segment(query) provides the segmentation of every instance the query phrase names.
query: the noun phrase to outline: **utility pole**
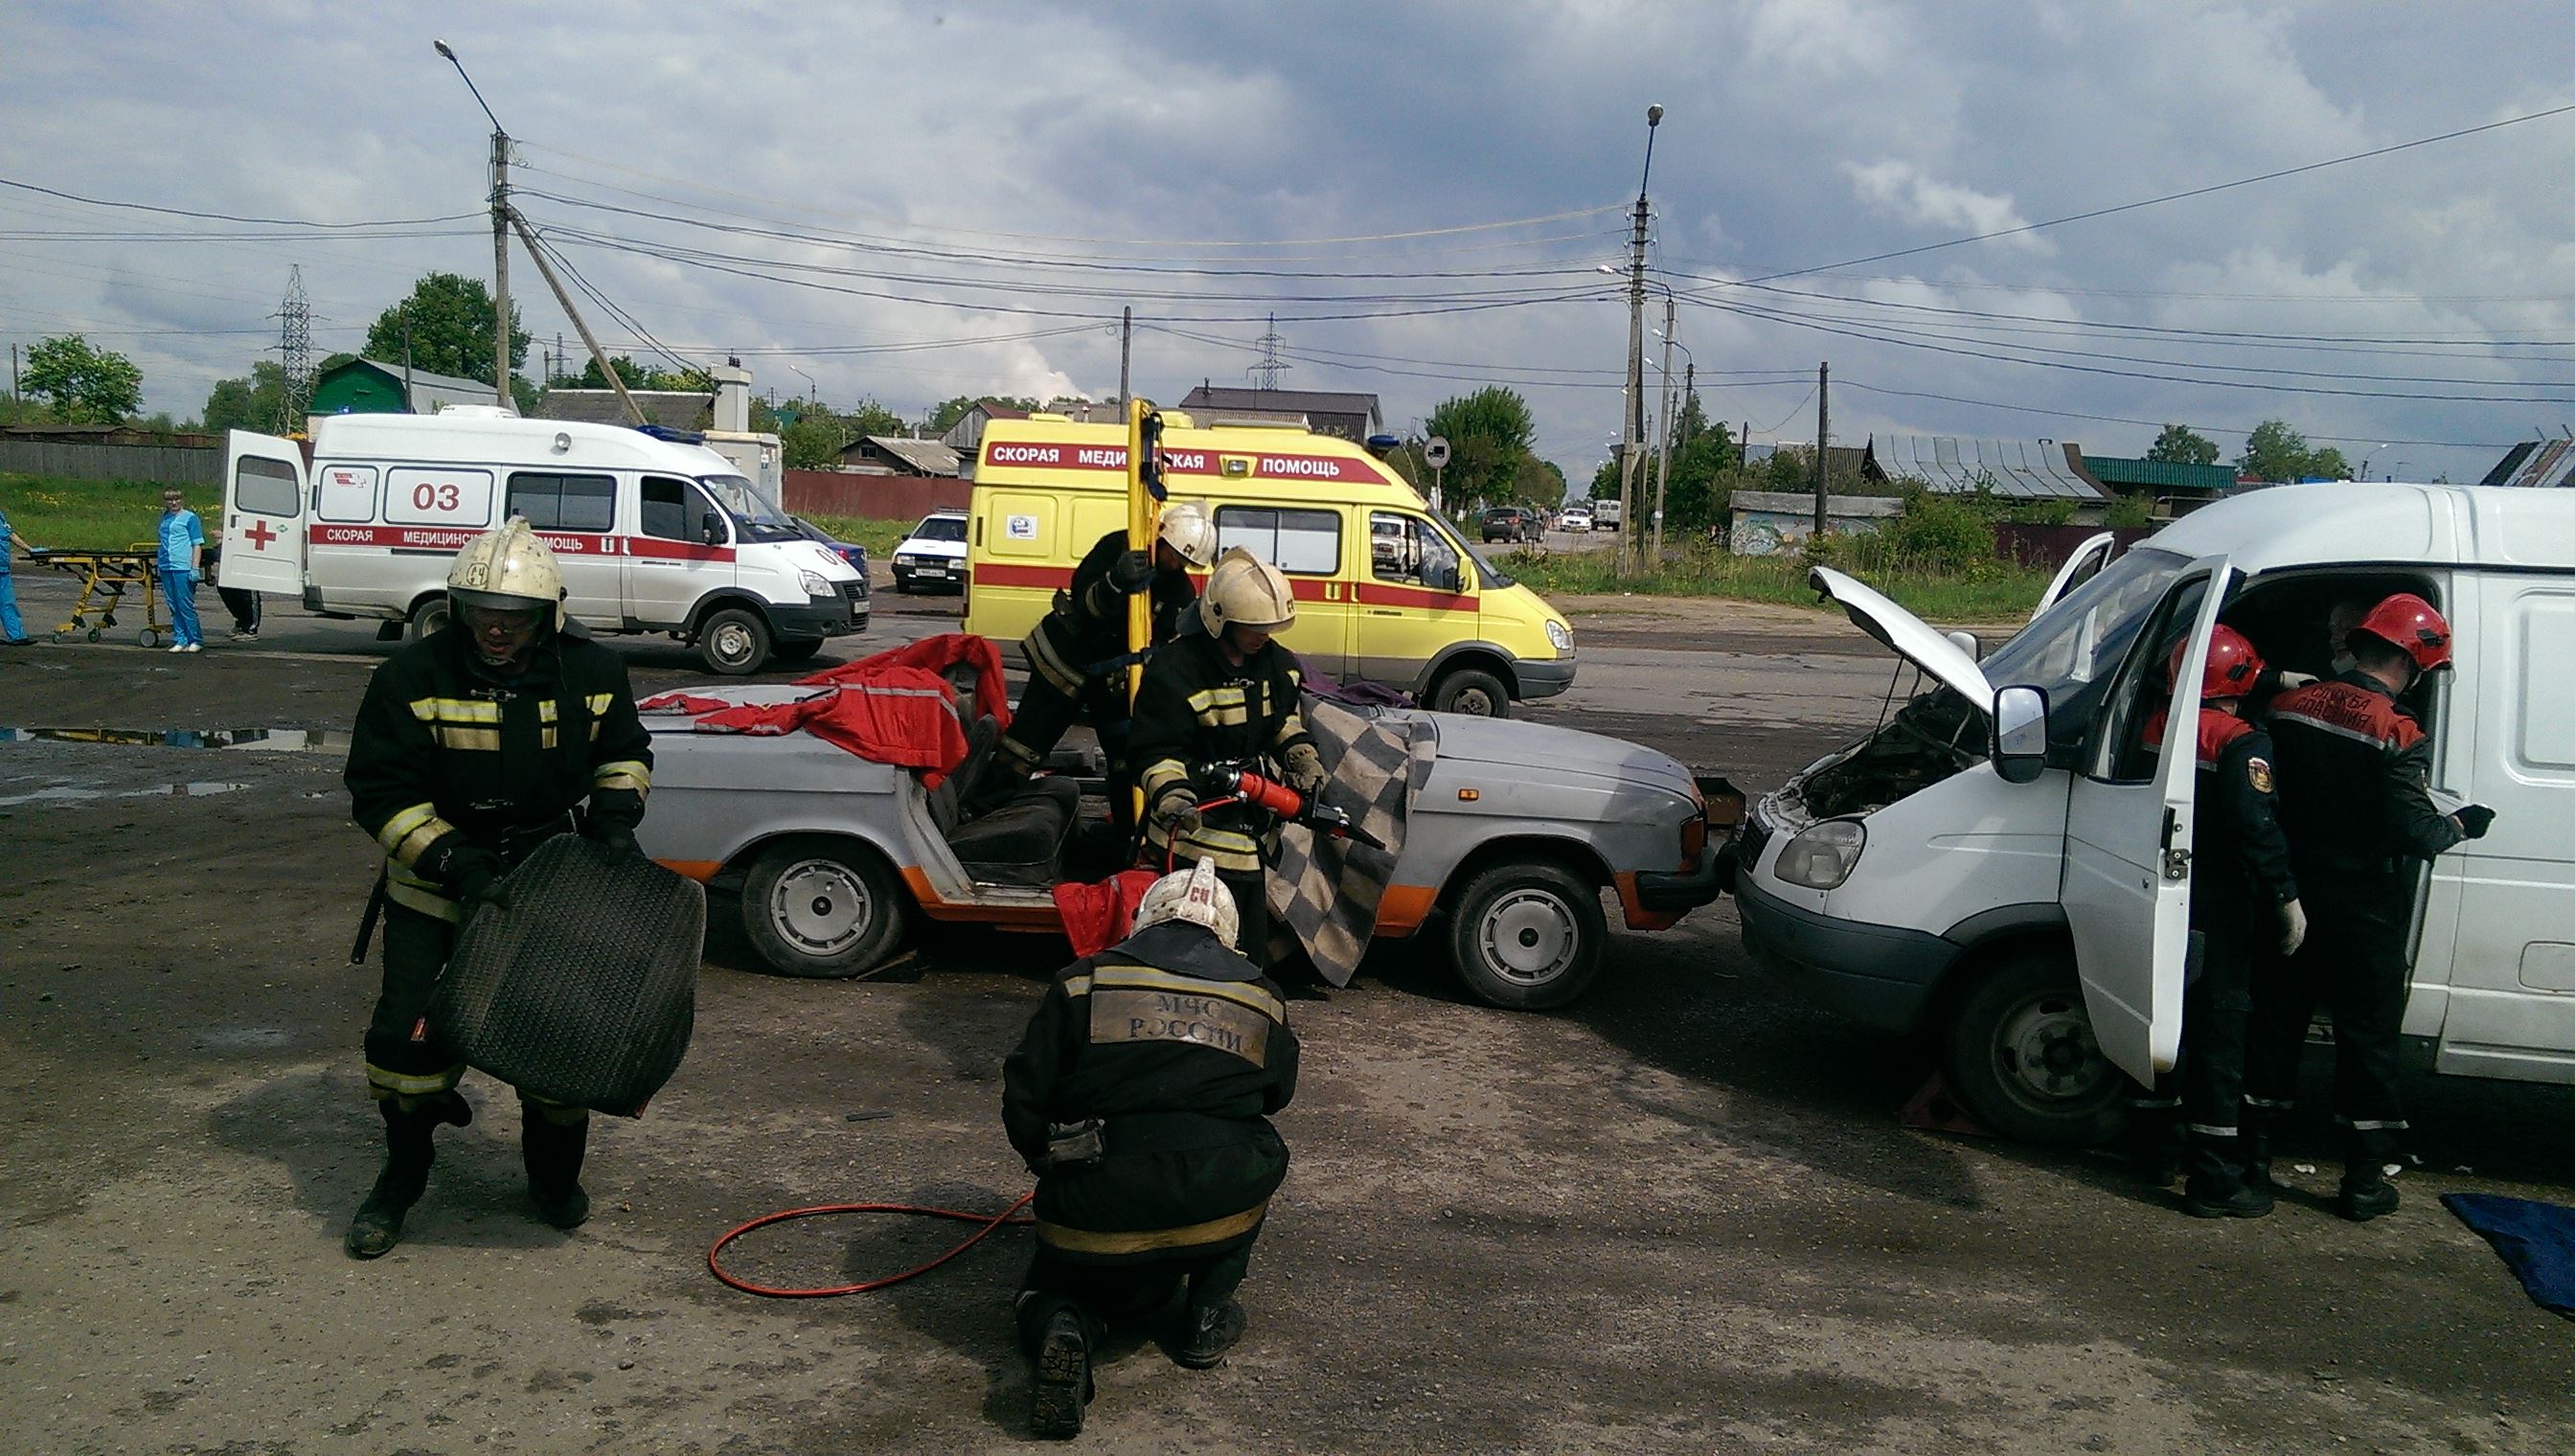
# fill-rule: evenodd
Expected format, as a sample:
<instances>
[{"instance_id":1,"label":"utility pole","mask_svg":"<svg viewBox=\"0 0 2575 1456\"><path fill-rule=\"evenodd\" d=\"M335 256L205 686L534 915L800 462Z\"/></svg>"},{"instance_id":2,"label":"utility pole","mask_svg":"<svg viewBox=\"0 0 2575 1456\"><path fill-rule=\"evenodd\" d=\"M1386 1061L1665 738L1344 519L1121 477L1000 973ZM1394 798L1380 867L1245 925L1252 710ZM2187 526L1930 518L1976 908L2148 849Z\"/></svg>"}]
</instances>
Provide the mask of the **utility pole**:
<instances>
[{"instance_id":1,"label":"utility pole","mask_svg":"<svg viewBox=\"0 0 2575 1456\"><path fill-rule=\"evenodd\" d=\"M1647 107L1648 138L1638 197L1633 208L1629 276L1630 335L1626 376L1626 411L1622 426L1622 461L1620 479L1620 520L1617 567L1622 576L1632 569L1635 534L1635 477L1644 435L1644 408L1642 396L1644 270L1650 212L1648 190L1652 144L1664 108L1657 104Z\"/></svg>"},{"instance_id":2,"label":"utility pole","mask_svg":"<svg viewBox=\"0 0 2575 1456\"><path fill-rule=\"evenodd\" d=\"M490 199L495 257L495 403L506 409L515 407L510 387L511 317L508 284L508 137L450 45L441 39L434 41L434 50L455 67L492 125L492 190Z\"/></svg>"},{"instance_id":3,"label":"utility pole","mask_svg":"<svg viewBox=\"0 0 2575 1456\"><path fill-rule=\"evenodd\" d=\"M629 392L623 379L610 365L584 318L548 264L534 234L514 208L504 208L505 224L515 227L542 277L552 291L634 424L641 426L651 423ZM503 357L506 362L506 337L503 344Z\"/></svg>"},{"instance_id":4,"label":"utility pole","mask_svg":"<svg viewBox=\"0 0 2575 1456\"><path fill-rule=\"evenodd\" d=\"M1671 438L1676 425L1678 407L1671 389L1669 370L1675 324L1673 297L1666 287L1666 309L1661 366L1662 398L1662 423L1657 442L1657 457L1652 530L1652 566L1658 573L1662 565L1663 535L1663 510L1666 497Z\"/></svg>"},{"instance_id":5,"label":"utility pole","mask_svg":"<svg viewBox=\"0 0 2575 1456\"><path fill-rule=\"evenodd\" d=\"M13 408L21 402L19 379L19 346L13 342L10 347L11 359L11 401Z\"/></svg>"},{"instance_id":6,"label":"utility pole","mask_svg":"<svg viewBox=\"0 0 2575 1456\"><path fill-rule=\"evenodd\" d=\"M1120 383L1117 405L1122 418L1127 411L1131 388L1131 370L1133 327L1133 311L1130 305L1122 309Z\"/></svg>"},{"instance_id":7,"label":"utility pole","mask_svg":"<svg viewBox=\"0 0 2575 1456\"><path fill-rule=\"evenodd\" d=\"M413 392L413 358L412 337L408 314L408 299L400 309L403 351L405 411L412 409Z\"/></svg>"},{"instance_id":8,"label":"utility pole","mask_svg":"<svg viewBox=\"0 0 2575 1456\"><path fill-rule=\"evenodd\" d=\"M1276 328L1276 313L1269 316L1268 331L1256 341L1263 351L1261 358L1251 371L1257 389L1266 392L1277 391L1280 371L1292 367L1281 358L1279 351L1285 341Z\"/></svg>"},{"instance_id":9,"label":"utility pole","mask_svg":"<svg viewBox=\"0 0 2575 1456\"><path fill-rule=\"evenodd\" d=\"M554 352L553 374L547 381L550 388L554 378L568 373L568 355L565 349L562 335L559 330L556 338Z\"/></svg>"},{"instance_id":10,"label":"utility pole","mask_svg":"<svg viewBox=\"0 0 2575 1456\"><path fill-rule=\"evenodd\" d=\"M281 434L303 430L311 389L310 333L311 311L301 280L300 264L291 267L289 288L275 317L281 320L281 366L283 386L276 429Z\"/></svg>"},{"instance_id":11,"label":"utility pole","mask_svg":"<svg viewBox=\"0 0 2575 1456\"><path fill-rule=\"evenodd\" d=\"M1812 529L1814 536L1821 537L1827 530L1828 448L1828 363L1820 363L1818 371L1817 403L1818 407Z\"/></svg>"}]
</instances>

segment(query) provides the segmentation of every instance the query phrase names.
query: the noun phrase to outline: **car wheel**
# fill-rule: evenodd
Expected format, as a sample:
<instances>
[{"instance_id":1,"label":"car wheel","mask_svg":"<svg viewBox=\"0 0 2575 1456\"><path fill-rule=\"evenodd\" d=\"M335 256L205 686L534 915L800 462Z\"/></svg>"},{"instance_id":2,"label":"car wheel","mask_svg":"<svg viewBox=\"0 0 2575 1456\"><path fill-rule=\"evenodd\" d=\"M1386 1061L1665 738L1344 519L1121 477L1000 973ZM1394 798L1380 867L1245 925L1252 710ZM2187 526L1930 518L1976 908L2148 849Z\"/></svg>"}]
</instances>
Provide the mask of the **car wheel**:
<instances>
[{"instance_id":1,"label":"car wheel","mask_svg":"<svg viewBox=\"0 0 2575 1456\"><path fill-rule=\"evenodd\" d=\"M697 645L703 663L711 671L726 675L739 676L757 672L771 655L771 634L762 617L744 608L725 608L710 615L699 627Z\"/></svg>"},{"instance_id":2,"label":"car wheel","mask_svg":"<svg viewBox=\"0 0 2575 1456\"><path fill-rule=\"evenodd\" d=\"M900 595L911 595L915 589L911 580L897 573L893 578L893 590Z\"/></svg>"},{"instance_id":3,"label":"car wheel","mask_svg":"<svg viewBox=\"0 0 2575 1456\"><path fill-rule=\"evenodd\" d=\"M763 849L750 866L741 895L741 917L746 936L768 966L783 975L816 978L848 977L873 969L893 952L904 932L908 909L892 875L875 849L846 839L803 838L782 840Z\"/></svg>"},{"instance_id":4,"label":"car wheel","mask_svg":"<svg viewBox=\"0 0 2575 1456\"><path fill-rule=\"evenodd\" d=\"M2032 949L2002 959L1973 983L1952 1014L1944 1032L1943 1065L1949 1089L1976 1118L1997 1133L2022 1141L2063 1146L2089 1146L2117 1132L2124 1076L2101 1052L2094 1037L2069 951Z\"/></svg>"},{"instance_id":5,"label":"car wheel","mask_svg":"<svg viewBox=\"0 0 2575 1456\"><path fill-rule=\"evenodd\" d=\"M447 598L439 597L424 601L413 609L409 622L409 632L412 639L417 640L431 636L445 629L451 621L451 606Z\"/></svg>"},{"instance_id":6,"label":"car wheel","mask_svg":"<svg viewBox=\"0 0 2575 1456\"><path fill-rule=\"evenodd\" d=\"M1488 1004L1511 1009L1543 1009L1567 1004L1584 990L1597 971L1606 928L1597 887L1561 864L1542 860L1499 864L1480 871L1467 884L1452 915L1449 940L1452 961L1468 991Z\"/></svg>"},{"instance_id":7,"label":"car wheel","mask_svg":"<svg viewBox=\"0 0 2575 1456\"><path fill-rule=\"evenodd\" d=\"M1509 718L1509 699L1506 688L1498 677L1481 669L1453 669L1442 675L1432 687L1428 706L1434 711L1497 719Z\"/></svg>"},{"instance_id":8,"label":"car wheel","mask_svg":"<svg viewBox=\"0 0 2575 1456\"><path fill-rule=\"evenodd\" d=\"M771 657L774 662L789 664L803 663L815 657L824 645L824 639L779 642L773 646Z\"/></svg>"}]
</instances>

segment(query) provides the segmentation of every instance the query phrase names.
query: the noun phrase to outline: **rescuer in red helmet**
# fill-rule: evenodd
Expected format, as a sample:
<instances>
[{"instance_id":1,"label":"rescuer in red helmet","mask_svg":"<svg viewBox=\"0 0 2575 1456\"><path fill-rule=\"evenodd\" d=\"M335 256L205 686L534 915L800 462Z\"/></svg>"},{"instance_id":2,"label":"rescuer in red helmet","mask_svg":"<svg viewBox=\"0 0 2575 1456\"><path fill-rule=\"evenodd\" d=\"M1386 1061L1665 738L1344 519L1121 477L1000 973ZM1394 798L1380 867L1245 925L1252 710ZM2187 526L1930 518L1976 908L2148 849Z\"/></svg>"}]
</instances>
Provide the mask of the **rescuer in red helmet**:
<instances>
[{"instance_id":1,"label":"rescuer in red helmet","mask_svg":"<svg viewBox=\"0 0 2575 1456\"><path fill-rule=\"evenodd\" d=\"M2131 1097L2132 1143L2152 1182L2168 1182L2173 1113L2180 1112L2187 1173L2184 1207L2201 1217L2259 1217L2273 1207L2268 1189L2249 1180L2240 1135L2244 1067L2255 968L2270 942L2293 953L2307 930L2288 848L2277 819L2271 740L2262 728L2241 716L2244 702L2263 675L2265 665L2251 643L2234 628L2214 628L2200 676L2200 707L2188 739L2197 762L2196 811L2192 829L2190 924L2203 938L2199 973L2185 990L2176 1098L2170 1081ZM2144 728L2144 741L2159 748L2181 741L2160 709ZM2165 668L2167 682L2178 680L2190 645L2186 638L2174 644Z\"/></svg>"},{"instance_id":2,"label":"rescuer in red helmet","mask_svg":"<svg viewBox=\"0 0 2575 1456\"><path fill-rule=\"evenodd\" d=\"M2254 1176L2268 1182L2270 1121L2292 1104L2306 1027L2319 998L2331 1006L2335 1028L2335 1112L2347 1133L2339 1211L2360 1222L2394 1210L2399 1196L2383 1175L2406 1125L2397 1094L2398 1034L2410 979L2407 937L2411 906L2411 864L2486 833L2495 811L2474 803L2444 815L2429 797L2430 743L2414 714L2400 700L2424 675L2452 665L2451 628L2422 597L2400 592L2376 603L2346 637L2355 666L2330 680L2291 690L2272 704L2270 725L2278 755L2281 823L2314 917L2314 934L2282 974L2258 979L2245 1085L2248 1156Z\"/></svg>"}]
</instances>

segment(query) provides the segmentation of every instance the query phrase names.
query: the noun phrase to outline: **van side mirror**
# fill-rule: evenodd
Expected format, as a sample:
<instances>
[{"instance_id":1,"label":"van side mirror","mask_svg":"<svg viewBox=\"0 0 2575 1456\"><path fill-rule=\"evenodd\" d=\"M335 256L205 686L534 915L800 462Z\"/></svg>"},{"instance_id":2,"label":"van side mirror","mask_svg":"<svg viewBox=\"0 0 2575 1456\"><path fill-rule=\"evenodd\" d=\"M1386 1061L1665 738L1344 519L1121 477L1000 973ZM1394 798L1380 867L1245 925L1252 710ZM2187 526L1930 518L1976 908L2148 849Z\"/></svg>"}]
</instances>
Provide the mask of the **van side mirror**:
<instances>
[{"instance_id":1,"label":"van side mirror","mask_svg":"<svg viewBox=\"0 0 2575 1456\"><path fill-rule=\"evenodd\" d=\"M1458 563L1442 554L1425 561L1421 569L1421 580L1427 589L1454 593L1462 591L1462 573Z\"/></svg>"},{"instance_id":2,"label":"van side mirror","mask_svg":"<svg viewBox=\"0 0 2575 1456\"><path fill-rule=\"evenodd\" d=\"M709 547L719 547L725 544L726 538L721 518L714 511L707 511L702 515L701 526L702 542Z\"/></svg>"},{"instance_id":3,"label":"van side mirror","mask_svg":"<svg viewBox=\"0 0 2575 1456\"><path fill-rule=\"evenodd\" d=\"M2047 721L2048 706L2045 691L2036 687L2013 686L1997 690L1994 700L1989 757L1998 775L2007 782L2024 783L2035 780L2046 767L2048 743Z\"/></svg>"},{"instance_id":4,"label":"van side mirror","mask_svg":"<svg viewBox=\"0 0 2575 1456\"><path fill-rule=\"evenodd\" d=\"M1982 653L1980 640L1973 633L1962 631L1954 631L1945 634L1946 639L1966 654L1971 661L1981 661Z\"/></svg>"}]
</instances>

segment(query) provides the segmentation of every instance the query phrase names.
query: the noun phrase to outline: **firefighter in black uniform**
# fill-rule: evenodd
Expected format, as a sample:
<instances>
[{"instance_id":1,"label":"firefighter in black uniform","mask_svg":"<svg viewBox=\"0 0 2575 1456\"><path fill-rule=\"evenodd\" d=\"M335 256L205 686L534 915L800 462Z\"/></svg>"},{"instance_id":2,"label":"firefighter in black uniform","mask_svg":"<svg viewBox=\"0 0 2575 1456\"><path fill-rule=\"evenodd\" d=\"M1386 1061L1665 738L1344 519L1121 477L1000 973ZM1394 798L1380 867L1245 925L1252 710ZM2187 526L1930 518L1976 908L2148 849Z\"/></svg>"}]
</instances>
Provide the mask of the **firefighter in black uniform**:
<instances>
[{"instance_id":1,"label":"firefighter in black uniform","mask_svg":"<svg viewBox=\"0 0 2575 1456\"><path fill-rule=\"evenodd\" d=\"M2280 817L2314 920L2304 951L2257 987L2245 1089L2248 1153L2255 1176L2268 1180L2270 1121L2292 1104L2306 1028L2319 998L2332 1007L2335 1035L2335 1111L2347 1134L2339 1211L2357 1222L2394 1210L2398 1192L2382 1175L2405 1125L2396 1085L2399 1031L2411 974L2406 944L2412 903L2410 861L2430 857L2487 832L2494 811L2474 803L2445 816L2429 796L2430 744L2414 715L2398 701L2422 676L2452 663L2449 626L2427 602L2409 593L2379 601L2346 640L2355 666L2332 679L2292 690L2275 701L2270 716L2280 777Z\"/></svg>"},{"instance_id":2,"label":"firefighter in black uniform","mask_svg":"<svg viewBox=\"0 0 2575 1456\"><path fill-rule=\"evenodd\" d=\"M1004 1121L1010 1140L1036 1174L1036 1250L1015 1310L1024 1345L1033 1358L1032 1413L1037 1435L1066 1438L1079 1432L1091 1390L1090 1355L1109 1321L1158 1311L1186 1284L1185 1312L1172 1357L1190 1368L1214 1367L1243 1334L1247 1320L1235 1295L1289 1156L1267 1117L1288 1104L1297 1079L1298 1043L1287 1023L1282 991L1236 950L1238 910L1211 862L1158 879L1139 904L1135 931L1124 943L1060 970L1005 1068Z\"/></svg>"},{"instance_id":3,"label":"firefighter in black uniform","mask_svg":"<svg viewBox=\"0 0 2575 1456\"><path fill-rule=\"evenodd\" d=\"M2274 1206L2267 1188L2247 1181L2240 1131L2245 1054L2253 983L2272 943L2294 954L2307 929L2285 838L2276 817L2272 743L2264 730L2241 717L2242 704L2263 676L2264 665L2251 643L2231 627L2220 625L2212 633L2201 676L2201 703L2191 739L2197 783L2191 850L2190 924L2202 936L2198 974L2185 989L2178 1076L2187 1179L2185 1209L2200 1217L2259 1217ZM2168 750L2178 745L2165 709L2158 711L2143 729L2146 743ZM2149 1108L2139 1129L2152 1143L2159 1119L2169 1129L2169 1110ZM2189 644L2177 641L2165 668L2167 681L2177 681Z\"/></svg>"},{"instance_id":4,"label":"firefighter in black uniform","mask_svg":"<svg viewBox=\"0 0 2575 1456\"><path fill-rule=\"evenodd\" d=\"M1135 706L1132 751L1146 804L1146 860L1156 868L1212 861L1240 907L1245 953L1266 966L1271 920L1264 887L1265 856L1275 828L1259 810L1235 805L1202 814L1191 774L1205 766L1277 760L1280 771L1259 770L1307 795L1320 791L1327 775L1301 718L1301 678L1292 655L1272 639L1293 623L1295 612L1290 586L1279 569L1238 547L1218 562L1199 607L1205 633L1184 635L1158 653L1147 667Z\"/></svg>"},{"instance_id":5,"label":"firefighter in black uniform","mask_svg":"<svg viewBox=\"0 0 2575 1456\"><path fill-rule=\"evenodd\" d=\"M1099 734L1110 761L1111 801L1120 830L1132 839L1134 778L1128 758L1128 603L1136 593L1150 593L1151 648L1169 643L1183 628L1198 600L1188 568L1207 569L1215 559L1216 531L1203 509L1191 503L1175 503L1161 511L1152 553L1130 550L1125 530L1103 536L1076 569L1070 589L1058 593L1054 608L1023 641L1030 679L991 767L984 791L1001 798L1036 771L1072 724L1087 718Z\"/></svg>"},{"instance_id":6,"label":"firefighter in black uniform","mask_svg":"<svg viewBox=\"0 0 2575 1456\"><path fill-rule=\"evenodd\" d=\"M469 1123L473 1110L456 1089L464 1068L426 1027L426 1004L462 921L485 902L507 903L501 877L551 834L578 828L613 848L632 850L650 782L650 737L640 723L623 661L564 615L561 578L549 550L519 518L463 549L448 578L452 625L400 650L374 674L360 710L346 769L355 818L383 847L384 980L364 1041L368 1085L387 1127L388 1161L348 1228L346 1248L359 1259L380 1256L398 1242L405 1214L425 1189L438 1125ZM589 1111L523 1095L523 1155L538 1210L547 1223L569 1230L587 1219L589 1201L580 1183Z\"/></svg>"}]
</instances>

